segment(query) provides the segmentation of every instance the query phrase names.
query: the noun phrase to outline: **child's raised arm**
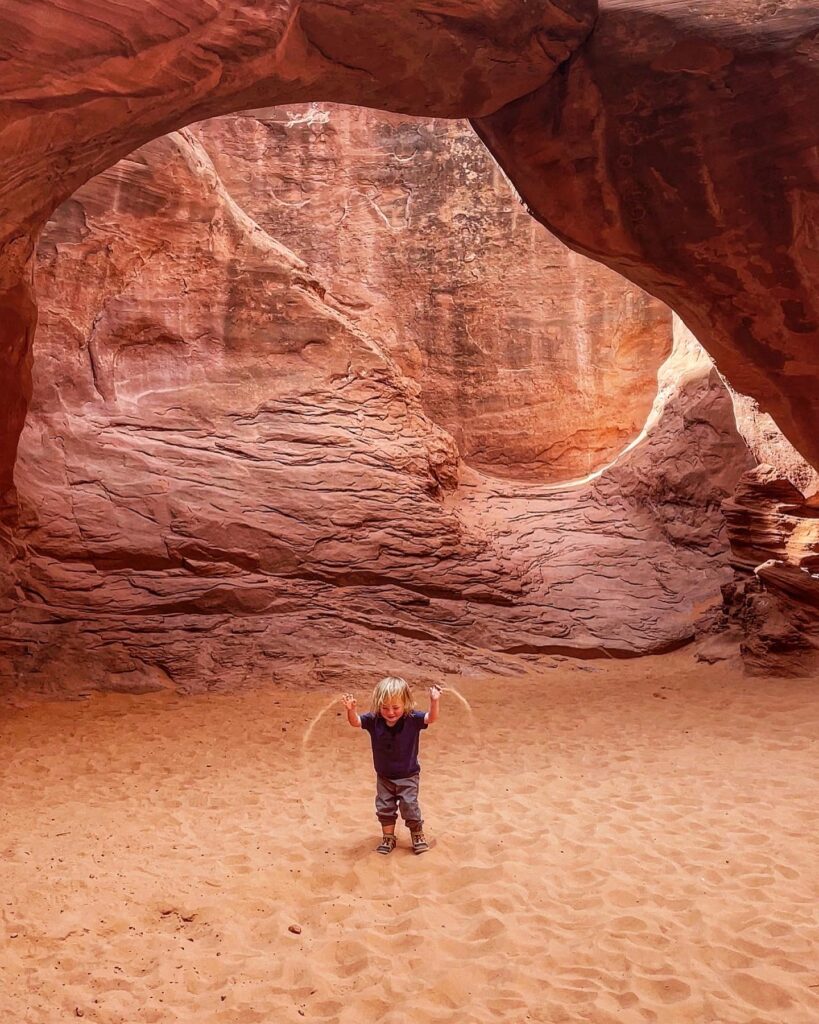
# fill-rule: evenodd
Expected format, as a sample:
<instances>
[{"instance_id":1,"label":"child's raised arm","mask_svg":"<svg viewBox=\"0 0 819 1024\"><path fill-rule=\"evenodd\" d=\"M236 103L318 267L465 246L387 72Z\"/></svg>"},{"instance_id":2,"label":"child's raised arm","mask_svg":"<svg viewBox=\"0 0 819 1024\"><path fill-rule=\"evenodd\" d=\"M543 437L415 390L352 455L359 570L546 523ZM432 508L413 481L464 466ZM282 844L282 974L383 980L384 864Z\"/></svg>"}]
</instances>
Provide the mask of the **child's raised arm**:
<instances>
[{"instance_id":1,"label":"child's raised arm","mask_svg":"<svg viewBox=\"0 0 819 1024\"><path fill-rule=\"evenodd\" d=\"M355 697L350 693L344 693L341 698L347 713L347 721L352 727L361 728L361 720L355 709L357 703Z\"/></svg>"},{"instance_id":2,"label":"child's raised arm","mask_svg":"<svg viewBox=\"0 0 819 1024\"><path fill-rule=\"evenodd\" d=\"M441 693L441 689L434 685L429 688L430 704L430 708L425 717L425 722L428 726L432 724L437 720L439 713L439 704Z\"/></svg>"}]
</instances>

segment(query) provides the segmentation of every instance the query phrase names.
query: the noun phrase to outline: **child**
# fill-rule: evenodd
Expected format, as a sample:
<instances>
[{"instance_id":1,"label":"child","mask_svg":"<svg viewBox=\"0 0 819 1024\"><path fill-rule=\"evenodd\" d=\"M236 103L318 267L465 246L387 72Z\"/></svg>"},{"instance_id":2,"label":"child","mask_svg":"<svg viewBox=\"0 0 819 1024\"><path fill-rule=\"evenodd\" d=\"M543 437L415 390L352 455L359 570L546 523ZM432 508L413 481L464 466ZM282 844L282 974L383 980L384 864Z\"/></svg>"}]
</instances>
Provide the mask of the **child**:
<instances>
[{"instance_id":1,"label":"child","mask_svg":"<svg viewBox=\"0 0 819 1024\"><path fill-rule=\"evenodd\" d=\"M418 803L419 773L418 752L420 731L437 721L441 691L436 685L429 688L430 708L428 712L415 711L413 697L406 681L396 677L386 677L377 684L373 693L371 711L360 716L356 712L356 699L348 692L342 698L347 714L347 720L352 727L365 729L370 733L376 777L376 814L382 827L383 837L376 851L387 856L396 846L395 828L398 809L410 831L414 854L420 854L430 849L423 834L423 820Z\"/></svg>"}]
</instances>

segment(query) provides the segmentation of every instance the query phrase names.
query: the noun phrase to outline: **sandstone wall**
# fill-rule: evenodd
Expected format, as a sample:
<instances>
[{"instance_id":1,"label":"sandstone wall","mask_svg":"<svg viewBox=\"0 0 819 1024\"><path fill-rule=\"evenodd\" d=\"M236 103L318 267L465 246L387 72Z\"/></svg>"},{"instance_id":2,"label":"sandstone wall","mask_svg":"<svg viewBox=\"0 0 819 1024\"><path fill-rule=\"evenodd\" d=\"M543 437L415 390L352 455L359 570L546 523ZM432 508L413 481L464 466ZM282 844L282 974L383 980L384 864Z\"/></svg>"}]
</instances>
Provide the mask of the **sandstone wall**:
<instances>
[{"instance_id":1,"label":"sandstone wall","mask_svg":"<svg viewBox=\"0 0 819 1024\"><path fill-rule=\"evenodd\" d=\"M553 481L585 475L615 456L642 428L656 392L656 369L670 350L670 311L610 270L568 251L527 214L494 161L466 123L392 117L363 109L314 104L307 108L280 108L248 117L215 118L194 128L231 194L259 225L302 257L327 288L327 300L386 348L406 374L419 383L425 412L452 435L465 462L487 472L517 479Z\"/></svg>"},{"instance_id":2,"label":"sandstone wall","mask_svg":"<svg viewBox=\"0 0 819 1024\"><path fill-rule=\"evenodd\" d=\"M694 330L735 388L756 398L811 465L817 465L817 248L815 231L819 87L815 42L819 11L800 0L705 0L696 4L635 0L498 0L490 5L458 0L445 5L355 0L308 0L294 5L281 0L159 1L148 5L101 5L94 0L67 0L57 9L45 0L6 4L0 13L0 331L0 368L7 392L0 408L0 569L12 558L17 507L13 473L18 440L31 394L31 342L36 314L31 263L39 232L56 206L90 178L149 140L208 116L268 104L329 100L426 116L471 117L537 216L576 250L606 263L671 305ZM10 575L0 573L0 609L13 605Z\"/></svg>"},{"instance_id":3,"label":"sandstone wall","mask_svg":"<svg viewBox=\"0 0 819 1024\"><path fill-rule=\"evenodd\" d=\"M609 400L618 444L634 432L635 408L649 408L656 389L646 386L670 343L667 313L594 268L573 283L577 259L525 221L496 180L468 228L453 215L476 189L457 172L482 166L461 125L448 128L352 115L343 135L364 150L368 130L377 156L341 173L341 196L383 159L385 140L429 135L414 191L428 177L439 191L424 200L422 241L413 241L414 213L396 235L366 201L349 213L351 238L333 249L328 200L317 201L318 231L285 217L277 238L256 184L268 174L278 189L283 167L309 168L305 122L295 122L294 154L259 150L261 139L287 135L266 116L207 125L157 141L89 183L59 210L40 246L37 271L44 304L38 339L33 406L22 440L17 477L21 506L14 570L16 610L1 623L0 656L7 686L48 693L173 684L184 689L227 686L272 675L304 684L365 671L515 670L516 659L565 653L625 655L665 650L691 638L696 618L729 577L719 506L751 459L734 426L730 398L707 360L678 344L664 370L649 429L631 450L581 483L549 483L545 459L533 479L530 430L555 439L560 457L581 442L576 416L554 421L554 392L571 388L579 403L590 378L597 424L592 464L615 451L600 404ZM557 295L539 296L537 270L549 264L554 293L582 300L559 327L548 315L534 367L543 395L518 385L521 374L488 372L494 359L508 372L521 357L514 331L497 332L502 310L481 319L479 281L469 284L471 269L486 271L485 289L495 307L507 296L530 349L537 348L537 310L556 311ZM471 321L493 356L468 346L453 368L451 329ZM470 406L501 405L507 412L472 426L453 398L462 374ZM513 247L493 272L483 254L517 221ZM447 289L454 311L445 319L410 314ZM467 439L498 429L495 462L479 459ZM578 330L609 369L583 376ZM420 245L441 255L418 273ZM474 241L476 261L463 256L466 234ZM404 264L393 251L396 236L406 241ZM629 397L615 370L625 358ZM532 280L517 265L530 259ZM355 274L340 266L349 252Z\"/></svg>"},{"instance_id":4,"label":"sandstone wall","mask_svg":"<svg viewBox=\"0 0 819 1024\"><path fill-rule=\"evenodd\" d=\"M798 0L726 0L683 3L678 0L601 0L593 32L556 76L537 89L475 123L535 215L569 245L612 266L673 307L693 331L736 391L753 397L812 466L819 467L819 242L815 228L819 208L815 154L819 139L818 7Z\"/></svg>"},{"instance_id":5,"label":"sandstone wall","mask_svg":"<svg viewBox=\"0 0 819 1024\"><path fill-rule=\"evenodd\" d=\"M763 464L744 474L732 498L724 502L732 560L736 573L734 582L725 588L725 623L741 647L746 668L754 674L815 677L819 666L819 494L806 498L779 468Z\"/></svg>"}]
</instances>

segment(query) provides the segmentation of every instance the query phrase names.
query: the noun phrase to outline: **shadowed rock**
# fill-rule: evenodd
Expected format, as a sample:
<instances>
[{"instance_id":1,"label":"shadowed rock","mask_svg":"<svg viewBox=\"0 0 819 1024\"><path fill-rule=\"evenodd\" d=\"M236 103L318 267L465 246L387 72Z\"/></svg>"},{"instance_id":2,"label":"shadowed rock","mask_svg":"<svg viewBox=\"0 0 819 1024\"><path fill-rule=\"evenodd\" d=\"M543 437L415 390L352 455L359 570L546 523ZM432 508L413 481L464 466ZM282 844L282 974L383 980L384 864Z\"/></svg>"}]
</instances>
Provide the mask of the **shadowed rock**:
<instances>
[{"instance_id":1,"label":"shadowed rock","mask_svg":"<svg viewBox=\"0 0 819 1024\"><path fill-rule=\"evenodd\" d=\"M819 667L819 494L807 498L775 468L761 464L743 476L733 497L723 503L731 547L731 559L737 571L735 583L726 589L726 613L729 621L739 628L746 665L753 673L812 676Z\"/></svg>"}]
</instances>

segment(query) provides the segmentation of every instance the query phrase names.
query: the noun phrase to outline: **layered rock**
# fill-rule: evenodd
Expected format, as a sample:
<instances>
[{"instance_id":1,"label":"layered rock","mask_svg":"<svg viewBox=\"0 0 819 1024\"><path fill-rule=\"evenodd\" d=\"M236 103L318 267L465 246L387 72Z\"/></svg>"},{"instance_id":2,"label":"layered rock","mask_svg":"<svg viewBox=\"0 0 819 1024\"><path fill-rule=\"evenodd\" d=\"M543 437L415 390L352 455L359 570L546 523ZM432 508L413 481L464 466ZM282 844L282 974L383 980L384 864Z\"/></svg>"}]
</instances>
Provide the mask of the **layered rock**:
<instances>
[{"instance_id":1,"label":"layered rock","mask_svg":"<svg viewBox=\"0 0 819 1024\"><path fill-rule=\"evenodd\" d=\"M208 115L267 104L331 99L418 114L478 117L481 132L536 214L575 247L619 271L680 311L738 390L756 397L813 465L819 463L816 402L817 352L815 206L818 85L813 40L819 12L799 1L737 0L684 5L672 0L605 0L597 20L594 0L446 4L335 2L200 2L103 7L92 0L71 0L56 10L43 0L7 5L0 15L0 85L5 117L0 133L0 349L8 395L0 420L0 490L10 502L13 460L30 390L29 349L34 307L30 261L36 235L54 207L93 175L150 139Z\"/></svg>"},{"instance_id":2,"label":"layered rock","mask_svg":"<svg viewBox=\"0 0 819 1024\"><path fill-rule=\"evenodd\" d=\"M525 213L490 157L466 124L392 117L360 109L313 105L210 120L191 129L211 155L227 190L261 227L299 254L327 288L326 300L386 348L405 374L419 383L424 411L452 435L466 464L491 474L532 481L558 481L586 475L618 454L642 430L657 390L657 368L671 349L670 311L606 268L570 253Z\"/></svg>"},{"instance_id":3,"label":"layered rock","mask_svg":"<svg viewBox=\"0 0 819 1024\"><path fill-rule=\"evenodd\" d=\"M37 234L53 210L87 180L147 141L202 118L267 103L288 103L320 99L447 117L486 113L543 82L590 31L596 8L594 0L545 0L528 6L512 0L486 5L460 0L446 6L389 0L302 0L229 0L218 5L196 0L105 7L94 0L70 0L57 11L45 0L6 5L0 13L0 89L4 117L0 135L0 357L9 396L0 424L0 504L10 502L14 454L30 390L28 355L33 319L30 261Z\"/></svg>"},{"instance_id":4,"label":"layered rock","mask_svg":"<svg viewBox=\"0 0 819 1024\"><path fill-rule=\"evenodd\" d=\"M778 469L761 464L743 476L733 497L723 504L737 579L724 591L728 623L739 633L745 665L752 673L812 676L819 670L819 494L807 499Z\"/></svg>"},{"instance_id":5,"label":"layered rock","mask_svg":"<svg viewBox=\"0 0 819 1024\"><path fill-rule=\"evenodd\" d=\"M734 496L723 504L731 538L732 562L739 567L754 570L763 563L774 561L787 561L797 568L808 570L819 568L819 514L810 515L812 510L819 508L819 501L816 496L809 500L773 467L762 464L743 476Z\"/></svg>"},{"instance_id":6,"label":"layered rock","mask_svg":"<svg viewBox=\"0 0 819 1024\"><path fill-rule=\"evenodd\" d=\"M815 229L819 208L815 152L819 139L819 66L816 48L819 9L796 0L774 3L757 0L686 4L673 0L602 0L593 33L559 73L538 89L475 124L534 215L570 246L613 267L674 308L712 356L721 372L738 392L751 396L814 467L819 467L819 246Z\"/></svg>"},{"instance_id":7,"label":"layered rock","mask_svg":"<svg viewBox=\"0 0 819 1024\"><path fill-rule=\"evenodd\" d=\"M407 346L351 309L302 258L256 223L230 193L203 144L207 127L158 141L89 184L61 209L40 246L39 277L44 299L32 413L23 436L17 479L21 504L15 614L4 619L0 636L4 674L31 692L169 684L183 688L228 686L273 674L303 682L371 667L413 671L484 667L512 670L518 657L562 653L626 655L662 651L690 639L701 606L715 600L729 575L718 507L750 459L733 426L731 400L709 363L679 345L669 362L648 432L610 466L575 484L533 483L487 475L461 460L454 438L430 415L424 387L402 366ZM647 303L644 361L658 361L657 312ZM543 237L544 256L572 273L575 260ZM242 118L252 149L259 128ZM576 337L568 330L560 340L570 350ZM231 160L230 147L219 154L220 167ZM237 180L250 164L234 162Z\"/></svg>"}]
</instances>

